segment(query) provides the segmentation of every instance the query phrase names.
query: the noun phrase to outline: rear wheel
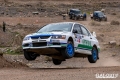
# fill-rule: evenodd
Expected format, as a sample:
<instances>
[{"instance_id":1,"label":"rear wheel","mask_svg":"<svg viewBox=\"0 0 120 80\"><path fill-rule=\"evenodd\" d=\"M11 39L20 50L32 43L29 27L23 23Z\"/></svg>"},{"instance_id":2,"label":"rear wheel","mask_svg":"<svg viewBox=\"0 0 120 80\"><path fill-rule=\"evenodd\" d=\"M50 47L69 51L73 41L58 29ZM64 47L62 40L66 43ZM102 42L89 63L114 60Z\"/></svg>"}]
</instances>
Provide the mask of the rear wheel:
<instances>
[{"instance_id":1,"label":"rear wheel","mask_svg":"<svg viewBox=\"0 0 120 80\"><path fill-rule=\"evenodd\" d=\"M59 65L63 62L60 60L56 59L52 58L53 63L56 65Z\"/></svg>"},{"instance_id":2,"label":"rear wheel","mask_svg":"<svg viewBox=\"0 0 120 80\"><path fill-rule=\"evenodd\" d=\"M104 21L107 21L107 19L106 17Z\"/></svg>"},{"instance_id":3,"label":"rear wheel","mask_svg":"<svg viewBox=\"0 0 120 80\"><path fill-rule=\"evenodd\" d=\"M38 55L39 54L37 54L33 52L24 51L24 56L26 59L31 61L36 59Z\"/></svg>"},{"instance_id":4,"label":"rear wheel","mask_svg":"<svg viewBox=\"0 0 120 80\"><path fill-rule=\"evenodd\" d=\"M87 18L83 18L84 22L86 19Z\"/></svg>"},{"instance_id":5,"label":"rear wheel","mask_svg":"<svg viewBox=\"0 0 120 80\"><path fill-rule=\"evenodd\" d=\"M62 54L65 59L72 58L74 55L74 47L73 42L69 41L68 42L66 48L65 48L61 50L62 52Z\"/></svg>"},{"instance_id":6,"label":"rear wheel","mask_svg":"<svg viewBox=\"0 0 120 80\"><path fill-rule=\"evenodd\" d=\"M98 52L96 48L97 47L93 47L92 51L90 52L93 54L88 56L88 61L91 63L95 63L97 61L98 57Z\"/></svg>"},{"instance_id":7,"label":"rear wheel","mask_svg":"<svg viewBox=\"0 0 120 80\"><path fill-rule=\"evenodd\" d=\"M102 19L100 18L98 18L99 23Z\"/></svg>"},{"instance_id":8,"label":"rear wheel","mask_svg":"<svg viewBox=\"0 0 120 80\"><path fill-rule=\"evenodd\" d=\"M72 19L72 18L71 14L69 18Z\"/></svg>"}]
</instances>

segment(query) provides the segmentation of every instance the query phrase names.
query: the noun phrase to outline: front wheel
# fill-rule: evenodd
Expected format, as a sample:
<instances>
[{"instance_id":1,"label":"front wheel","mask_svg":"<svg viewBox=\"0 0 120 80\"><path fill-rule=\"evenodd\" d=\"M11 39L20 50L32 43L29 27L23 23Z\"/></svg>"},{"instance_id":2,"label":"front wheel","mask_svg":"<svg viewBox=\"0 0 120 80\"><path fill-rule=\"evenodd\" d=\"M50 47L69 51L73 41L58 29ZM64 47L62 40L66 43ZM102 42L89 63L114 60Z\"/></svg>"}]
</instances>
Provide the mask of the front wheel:
<instances>
[{"instance_id":1,"label":"front wheel","mask_svg":"<svg viewBox=\"0 0 120 80\"><path fill-rule=\"evenodd\" d=\"M68 41L66 48L65 48L61 50L62 52L62 54L65 59L72 58L73 57L75 53L74 52L74 46L72 42L70 41Z\"/></svg>"},{"instance_id":2,"label":"front wheel","mask_svg":"<svg viewBox=\"0 0 120 80\"><path fill-rule=\"evenodd\" d=\"M105 18L104 21L107 21L107 18Z\"/></svg>"},{"instance_id":3,"label":"front wheel","mask_svg":"<svg viewBox=\"0 0 120 80\"><path fill-rule=\"evenodd\" d=\"M59 65L63 62L60 60L56 59L52 58L53 63L56 65Z\"/></svg>"},{"instance_id":4,"label":"front wheel","mask_svg":"<svg viewBox=\"0 0 120 80\"><path fill-rule=\"evenodd\" d=\"M24 56L27 60L31 61L36 59L38 55L37 54L32 52L24 51Z\"/></svg>"},{"instance_id":5,"label":"front wheel","mask_svg":"<svg viewBox=\"0 0 120 80\"><path fill-rule=\"evenodd\" d=\"M96 62L98 58L98 52L96 48L97 47L93 47L92 51L90 52L93 54L88 56L88 61L91 63L96 63Z\"/></svg>"},{"instance_id":6,"label":"front wheel","mask_svg":"<svg viewBox=\"0 0 120 80\"><path fill-rule=\"evenodd\" d=\"M76 16L75 19L76 20L78 20L80 18Z\"/></svg>"}]
</instances>

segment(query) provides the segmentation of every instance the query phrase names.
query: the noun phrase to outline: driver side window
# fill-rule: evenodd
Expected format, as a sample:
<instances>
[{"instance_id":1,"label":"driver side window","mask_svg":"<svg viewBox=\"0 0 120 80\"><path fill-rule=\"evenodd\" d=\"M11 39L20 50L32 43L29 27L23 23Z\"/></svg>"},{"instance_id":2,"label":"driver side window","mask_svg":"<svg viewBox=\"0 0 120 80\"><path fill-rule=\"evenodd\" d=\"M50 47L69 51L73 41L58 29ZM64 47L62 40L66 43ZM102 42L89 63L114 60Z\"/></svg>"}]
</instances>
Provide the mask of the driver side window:
<instances>
[{"instance_id":1,"label":"driver side window","mask_svg":"<svg viewBox=\"0 0 120 80\"><path fill-rule=\"evenodd\" d=\"M76 31L76 33L81 34L82 32L82 31L79 24L75 24L73 30L73 32Z\"/></svg>"},{"instance_id":2,"label":"driver side window","mask_svg":"<svg viewBox=\"0 0 120 80\"><path fill-rule=\"evenodd\" d=\"M81 27L83 33L82 34L87 36L91 35L90 34L86 28L82 26Z\"/></svg>"}]
</instances>

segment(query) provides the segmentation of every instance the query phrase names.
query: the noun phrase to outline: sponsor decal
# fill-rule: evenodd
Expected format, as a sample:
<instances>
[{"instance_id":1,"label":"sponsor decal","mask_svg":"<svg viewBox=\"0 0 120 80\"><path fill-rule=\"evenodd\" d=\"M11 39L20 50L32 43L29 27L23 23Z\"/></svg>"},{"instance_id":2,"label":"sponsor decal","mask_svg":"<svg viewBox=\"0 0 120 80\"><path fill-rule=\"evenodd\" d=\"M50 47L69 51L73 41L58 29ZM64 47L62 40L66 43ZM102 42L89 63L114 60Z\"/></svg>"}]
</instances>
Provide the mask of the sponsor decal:
<instances>
[{"instance_id":1,"label":"sponsor decal","mask_svg":"<svg viewBox=\"0 0 120 80\"><path fill-rule=\"evenodd\" d=\"M81 39L82 39L81 35L79 35L75 34L75 39L76 37L75 41L80 43Z\"/></svg>"},{"instance_id":2,"label":"sponsor decal","mask_svg":"<svg viewBox=\"0 0 120 80\"><path fill-rule=\"evenodd\" d=\"M87 46L91 46L91 42L87 40L84 40L83 38L82 43L82 44Z\"/></svg>"}]
</instances>

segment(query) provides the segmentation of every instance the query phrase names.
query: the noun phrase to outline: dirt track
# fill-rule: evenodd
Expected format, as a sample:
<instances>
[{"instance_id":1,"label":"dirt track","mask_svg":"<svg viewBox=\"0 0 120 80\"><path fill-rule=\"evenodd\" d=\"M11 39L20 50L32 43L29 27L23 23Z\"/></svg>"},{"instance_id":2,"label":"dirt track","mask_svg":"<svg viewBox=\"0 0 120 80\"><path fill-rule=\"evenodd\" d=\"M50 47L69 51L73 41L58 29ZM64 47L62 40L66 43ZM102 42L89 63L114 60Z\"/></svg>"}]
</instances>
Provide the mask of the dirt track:
<instances>
[{"instance_id":1,"label":"dirt track","mask_svg":"<svg viewBox=\"0 0 120 80\"><path fill-rule=\"evenodd\" d=\"M91 68L75 69L37 69L39 68L35 69L4 69L0 70L0 79L3 80L89 80L87 79L92 80L97 80L96 75L97 74L118 74L118 77L116 78L111 79L109 78L101 79L104 80L119 80L120 78L120 67L110 67L106 68Z\"/></svg>"}]
</instances>

